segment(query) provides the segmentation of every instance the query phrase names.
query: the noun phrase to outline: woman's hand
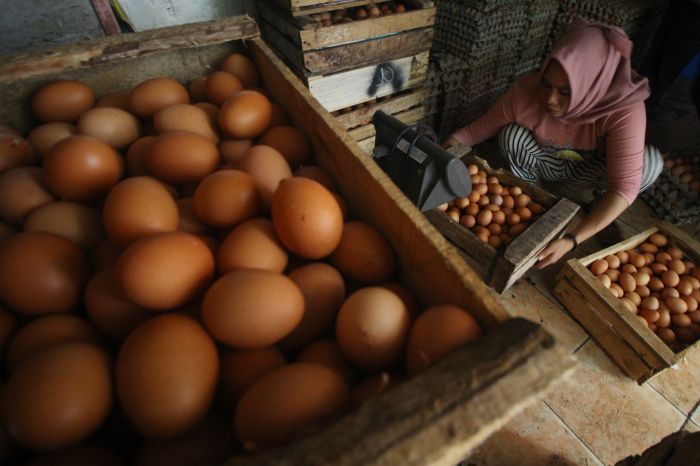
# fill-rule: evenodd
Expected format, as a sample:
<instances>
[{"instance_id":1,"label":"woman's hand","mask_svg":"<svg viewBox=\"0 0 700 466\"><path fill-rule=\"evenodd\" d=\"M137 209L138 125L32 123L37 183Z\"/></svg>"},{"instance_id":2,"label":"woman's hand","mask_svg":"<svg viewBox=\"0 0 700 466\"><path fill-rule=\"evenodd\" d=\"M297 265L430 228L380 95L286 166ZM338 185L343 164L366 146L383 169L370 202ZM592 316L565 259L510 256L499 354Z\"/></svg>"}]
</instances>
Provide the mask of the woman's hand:
<instances>
[{"instance_id":1,"label":"woman's hand","mask_svg":"<svg viewBox=\"0 0 700 466\"><path fill-rule=\"evenodd\" d=\"M442 148L448 149L453 146L460 143L455 137L451 136L449 136L442 144Z\"/></svg>"},{"instance_id":2,"label":"woman's hand","mask_svg":"<svg viewBox=\"0 0 700 466\"><path fill-rule=\"evenodd\" d=\"M561 238L550 242L538 256L538 262L535 266L535 269L542 269L557 262L567 253L572 250L574 245L572 240L565 238Z\"/></svg>"}]
</instances>

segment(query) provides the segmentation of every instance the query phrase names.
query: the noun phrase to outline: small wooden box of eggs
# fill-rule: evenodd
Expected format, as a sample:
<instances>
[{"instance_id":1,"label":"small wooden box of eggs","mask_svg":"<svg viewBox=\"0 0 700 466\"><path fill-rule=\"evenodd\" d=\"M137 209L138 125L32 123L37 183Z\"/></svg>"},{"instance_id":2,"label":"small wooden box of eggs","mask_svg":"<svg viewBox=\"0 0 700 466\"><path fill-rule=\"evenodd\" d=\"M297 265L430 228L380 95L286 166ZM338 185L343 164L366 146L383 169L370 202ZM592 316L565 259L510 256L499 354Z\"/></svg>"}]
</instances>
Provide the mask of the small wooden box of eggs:
<instances>
[{"instance_id":1,"label":"small wooden box of eggs","mask_svg":"<svg viewBox=\"0 0 700 466\"><path fill-rule=\"evenodd\" d=\"M466 261L486 283L501 294L533 266L540 251L554 238L562 232L579 209L578 205L566 199L559 199L533 184L526 182L504 169L493 170L482 158L470 155L462 159L468 166L472 180L472 192L467 198L457 199L443 210L437 208L424 213L443 235L457 246Z\"/></svg>"},{"instance_id":2,"label":"small wooden box of eggs","mask_svg":"<svg viewBox=\"0 0 700 466\"><path fill-rule=\"evenodd\" d=\"M700 300L700 244L683 231L674 226L662 224L587 257L569 260L560 273L553 293L591 334L614 362L629 376L642 383L659 372L674 365L689 353L700 349L700 312L697 307Z\"/></svg>"},{"instance_id":3,"label":"small wooden box of eggs","mask_svg":"<svg viewBox=\"0 0 700 466\"><path fill-rule=\"evenodd\" d=\"M264 39L281 55L296 74L305 81L311 92L327 110L332 112L421 85L427 80L429 52L432 42L436 10L432 2L426 0L394 1L360 1L276 0L272 2L258 2L261 29Z\"/></svg>"}]
</instances>

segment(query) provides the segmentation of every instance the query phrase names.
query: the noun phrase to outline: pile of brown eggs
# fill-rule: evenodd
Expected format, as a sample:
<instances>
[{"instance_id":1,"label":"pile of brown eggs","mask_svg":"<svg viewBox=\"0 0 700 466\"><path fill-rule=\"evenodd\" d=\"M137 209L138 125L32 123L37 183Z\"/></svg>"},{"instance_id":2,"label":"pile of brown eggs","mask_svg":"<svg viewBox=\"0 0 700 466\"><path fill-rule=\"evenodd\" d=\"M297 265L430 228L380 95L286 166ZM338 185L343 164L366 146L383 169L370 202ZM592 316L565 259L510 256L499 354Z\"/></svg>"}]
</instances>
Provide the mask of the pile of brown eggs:
<instances>
[{"instance_id":1,"label":"pile of brown eggs","mask_svg":"<svg viewBox=\"0 0 700 466\"><path fill-rule=\"evenodd\" d=\"M354 21L358 21L407 12L406 6L399 2L387 2L379 4L370 4L363 7L349 8L309 15L309 18L316 23L320 24L324 27L328 27L336 24L351 23Z\"/></svg>"},{"instance_id":2,"label":"pile of brown eggs","mask_svg":"<svg viewBox=\"0 0 700 466\"><path fill-rule=\"evenodd\" d=\"M91 464L115 464L114 451L136 451L124 464L218 464L239 449L255 450L283 443L425 369L483 331L467 310L447 304L422 309L410 291L396 282L396 253L387 239L373 225L350 219L330 174L314 164L309 136L291 124L286 114L259 86L258 69L248 57L235 53L224 60L220 70L192 81L188 88L170 78L149 79L128 90L95 98L93 88L78 80L47 83L32 98L33 111L40 124L24 137L10 127L0 126L0 403L0 459L4 462L18 443L13 459L32 451L50 452L36 461L55 465L68 454L65 464L84 464L76 455L89 455Z\"/></svg>"},{"instance_id":3,"label":"pile of brown eggs","mask_svg":"<svg viewBox=\"0 0 700 466\"><path fill-rule=\"evenodd\" d=\"M700 338L700 270L693 261L687 259L682 251L669 243L669 239L663 234L655 233L636 248L619 252L590 263L589 269L605 287L609 289L623 304L673 349L678 349L695 342Z\"/></svg>"},{"instance_id":4,"label":"pile of brown eggs","mask_svg":"<svg viewBox=\"0 0 700 466\"><path fill-rule=\"evenodd\" d=\"M535 221L545 210L541 204L534 202L530 196L524 193L519 186L503 186L497 176L489 176L475 164L469 164L468 170L471 177L472 191L468 196L455 199L438 207L454 220L477 235L479 239L497 249L506 247L512 240L523 232L531 222Z\"/></svg>"},{"instance_id":5,"label":"pile of brown eggs","mask_svg":"<svg viewBox=\"0 0 700 466\"><path fill-rule=\"evenodd\" d=\"M685 184L691 191L700 192L700 157L696 155L685 154L687 155L669 156L664 160L664 169L668 170L671 175L677 178L680 182Z\"/></svg>"}]
</instances>

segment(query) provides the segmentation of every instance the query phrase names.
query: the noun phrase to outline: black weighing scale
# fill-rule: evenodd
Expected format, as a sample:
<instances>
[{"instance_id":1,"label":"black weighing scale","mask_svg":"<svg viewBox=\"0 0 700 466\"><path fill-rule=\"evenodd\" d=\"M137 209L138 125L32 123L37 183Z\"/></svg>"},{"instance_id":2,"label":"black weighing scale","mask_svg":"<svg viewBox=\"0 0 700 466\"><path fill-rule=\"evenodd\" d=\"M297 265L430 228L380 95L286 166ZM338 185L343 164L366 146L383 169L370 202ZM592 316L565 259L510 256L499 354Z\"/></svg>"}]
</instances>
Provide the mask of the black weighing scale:
<instances>
[{"instance_id":1,"label":"black weighing scale","mask_svg":"<svg viewBox=\"0 0 700 466\"><path fill-rule=\"evenodd\" d=\"M375 113L372 120L376 131L375 147L372 156L377 163L412 202L422 211L426 211L459 197L465 197L472 191L471 178L464 163L440 146L434 133L429 128L415 125L408 126L380 110Z\"/></svg>"}]
</instances>

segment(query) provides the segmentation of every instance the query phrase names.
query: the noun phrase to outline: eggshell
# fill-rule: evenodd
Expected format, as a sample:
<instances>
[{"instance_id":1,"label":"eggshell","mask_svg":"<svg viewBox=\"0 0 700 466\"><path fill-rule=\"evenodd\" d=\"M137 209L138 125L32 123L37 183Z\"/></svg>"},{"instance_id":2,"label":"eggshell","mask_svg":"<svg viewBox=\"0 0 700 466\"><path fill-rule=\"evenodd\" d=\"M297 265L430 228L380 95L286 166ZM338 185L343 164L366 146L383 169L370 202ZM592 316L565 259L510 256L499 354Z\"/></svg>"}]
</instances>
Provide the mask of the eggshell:
<instances>
[{"instance_id":1,"label":"eggshell","mask_svg":"<svg viewBox=\"0 0 700 466\"><path fill-rule=\"evenodd\" d=\"M79 202L93 200L107 193L119 180L122 176L124 171L124 162L122 157L111 147L105 143L89 136L76 135L65 139L56 144L44 158L43 169L44 180L49 189L56 195L65 199Z\"/></svg>"},{"instance_id":2,"label":"eggshell","mask_svg":"<svg viewBox=\"0 0 700 466\"><path fill-rule=\"evenodd\" d=\"M41 169L37 167L17 167L0 174L0 219L14 225L21 225L25 218L33 211L41 206L53 202L54 198L45 185L42 179Z\"/></svg>"},{"instance_id":3,"label":"eggshell","mask_svg":"<svg viewBox=\"0 0 700 466\"><path fill-rule=\"evenodd\" d=\"M140 83L131 90L129 97L129 107L132 113L140 118L151 118L159 109L175 104L185 104L189 103L190 99L187 89L174 79L166 78L153 78Z\"/></svg>"},{"instance_id":4,"label":"eggshell","mask_svg":"<svg viewBox=\"0 0 700 466\"><path fill-rule=\"evenodd\" d=\"M306 134L297 128L290 126L277 126L267 130L260 138L258 143L270 146L276 149L285 157L292 168L295 168L304 163L311 157L311 145L309 139Z\"/></svg>"},{"instance_id":5,"label":"eggshell","mask_svg":"<svg viewBox=\"0 0 700 466\"><path fill-rule=\"evenodd\" d=\"M318 259L326 256L335 250L340 242L343 231L343 216L339 205L332 193L317 182L306 178L294 177L281 181L272 198L271 207L272 220L275 230L282 242L291 252L308 259Z\"/></svg>"},{"instance_id":6,"label":"eggshell","mask_svg":"<svg viewBox=\"0 0 700 466\"><path fill-rule=\"evenodd\" d=\"M620 267L621 263L619 257L615 255L609 255L604 258L604 259L608 264L609 268L613 269L617 269Z\"/></svg>"},{"instance_id":7,"label":"eggshell","mask_svg":"<svg viewBox=\"0 0 700 466\"><path fill-rule=\"evenodd\" d=\"M43 122L75 122L85 112L94 106L95 100L95 95L91 88L83 82L71 80L58 80L42 86L34 95L32 99L32 109L36 117Z\"/></svg>"},{"instance_id":8,"label":"eggshell","mask_svg":"<svg viewBox=\"0 0 700 466\"><path fill-rule=\"evenodd\" d=\"M660 316L660 313L656 310L645 308L640 311L639 315L643 318L644 318L647 323L654 323L658 321Z\"/></svg>"},{"instance_id":9,"label":"eggshell","mask_svg":"<svg viewBox=\"0 0 700 466\"><path fill-rule=\"evenodd\" d=\"M282 180L292 177L292 172L287 161L280 152L270 146L262 145L255 145L246 151L238 163L239 169L251 175L255 180L256 185L262 196L263 203L269 207L272 195Z\"/></svg>"},{"instance_id":10,"label":"eggshell","mask_svg":"<svg viewBox=\"0 0 700 466\"><path fill-rule=\"evenodd\" d=\"M116 275L119 285L126 297L136 304L145 308L156 310L172 309L185 304L199 294L214 276L214 259L210 249L199 237L183 232L171 232L151 235L139 239L130 244L120 257L116 266Z\"/></svg>"},{"instance_id":11,"label":"eggshell","mask_svg":"<svg viewBox=\"0 0 700 466\"><path fill-rule=\"evenodd\" d=\"M250 149L254 144L254 139L224 139L219 144L219 149L221 156L221 162L229 168L237 169L241 159L248 149Z\"/></svg>"},{"instance_id":12,"label":"eggshell","mask_svg":"<svg viewBox=\"0 0 700 466\"><path fill-rule=\"evenodd\" d=\"M397 374L391 374L386 371L366 379L353 388L350 394L350 402L352 407L357 408L367 401L376 398L386 392L405 381L405 377Z\"/></svg>"},{"instance_id":13,"label":"eggshell","mask_svg":"<svg viewBox=\"0 0 700 466\"><path fill-rule=\"evenodd\" d=\"M146 163L146 155L150 150L151 145L155 140L157 136L144 136L133 142L129 147L126 154L126 171L129 176L135 176L152 175Z\"/></svg>"},{"instance_id":14,"label":"eggshell","mask_svg":"<svg viewBox=\"0 0 700 466\"><path fill-rule=\"evenodd\" d=\"M131 333L120 348L116 364L116 386L121 406L134 428L143 436L150 439L170 439L184 434L194 428L203 420L213 401L219 374L219 361L216 347L213 341L198 322L181 314L166 314L147 320Z\"/></svg>"},{"instance_id":15,"label":"eggshell","mask_svg":"<svg viewBox=\"0 0 700 466\"><path fill-rule=\"evenodd\" d=\"M680 279L678 273L672 270L668 270L663 272L661 278L664 284L670 287L675 287L679 283Z\"/></svg>"},{"instance_id":16,"label":"eggshell","mask_svg":"<svg viewBox=\"0 0 700 466\"><path fill-rule=\"evenodd\" d=\"M237 225L223 240L216 256L218 271L221 275L237 269L254 269L267 270L279 273L283 272L287 265L289 255L276 235L271 221L265 218L254 218Z\"/></svg>"},{"instance_id":17,"label":"eggshell","mask_svg":"<svg viewBox=\"0 0 700 466\"><path fill-rule=\"evenodd\" d=\"M676 288L681 296L689 296L692 292L693 288L689 281L684 278L681 278L676 286Z\"/></svg>"},{"instance_id":18,"label":"eggshell","mask_svg":"<svg viewBox=\"0 0 700 466\"><path fill-rule=\"evenodd\" d=\"M189 82L188 90L191 102L202 102L207 99L206 88L207 76L200 76Z\"/></svg>"},{"instance_id":19,"label":"eggshell","mask_svg":"<svg viewBox=\"0 0 700 466\"><path fill-rule=\"evenodd\" d=\"M675 272L679 275L681 275L686 272L686 268L684 263L682 260L676 259L672 259L668 264L668 269L671 270ZM676 285L671 285L674 286Z\"/></svg>"},{"instance_id":20,"label":"eggshell","mask_svg":"<svg viewBox=\"0 0 700 466\"><path fill-rule=\"evenodd\" d=\"M690 296L681 296L681 299L686 303L687 307L687 312L697 311L698 307L698 302L694 297Z\"/></svg>"},{"instance_id":21,"label":"eggshell","mask_svg":"<svg viewBox=\"0 0 700 466\"><path fill-rule=\"evenodd\" d=\"M216 144L219 142L219 137L215 126L206 111L196 105L184 104L175 104L162 108L155 113L153 118L156 131L160 134L177 131L191 132L209 139Z\"/></svg>"},{"instance_id":22,"label":"eggshell","mask_svg":"<svg viewBox=\"0 0 700 466\"><path fill-rule=\"evenodd\" d=\"M297 362L305 362L318 364L327 367L337 373L346 383L348 387L352 387L355 383L357 377L354 370L343 356L335 340L330 338L315 341L301 351L297 358Z\"/></svg>"},{"instance_id":23,"label":"eggshell","mask_svg":"<svg viewBox=\"0 0 700 466\"><path fill-rule=\"evenodd\" d=\"M16 134L0 133L0 174L12 168L33 164L36 160L36 156L35 151L28 141Z\"/></svg>"},{"instance_id":24,"label":"eggshell","mask_svg":"<svg viewBox=\"0 0 700 466\"><path fill-rule=\"evenodd\" d=\"M220 170L206 177L196 188L193 198L194 202L193 206L197 217L207 224L219 228L229 228L258 214L261 209L261 195L255 184L255 179L247 173L237 170Z\"/></svg>"},{"instance_id":25,"label":"eggshell","mask_svg":"<svg viewBox=\"0 0 700 466\"><path fill-rule=\"evenodd\" d=\"M142 176L129 178L116 185L109 193L104 203L102 216L105 228L110 238L119 245L125 245L138 239L152 234L176 231L178 227L179 216L177 204L165 187L157 180L151 177Z\"/></svg>"},{"instance_id":26,"label":"eggshell","mask_svg":"<svg viewBox=\"0 0 700 466\"><path fill-rule=\"evenodd\" d=\"M38 155L42 157L46 155L53 146L60 141L77 133L77 129L75 125L70 123L55 122L53 123L47 123L36 127L28 134L27 139Z\"/></svg>"},{"instance_id":27,"label":"eggshell","mask_svg":"<svg viewBox=\"0 0 700 466\"><path fill-rule=\"evenodd\" d=\"M651 290L654 291L658 291L664 288L664 284L662 280L657 277L653 276L655 277L651 277L648 285Z\"/></svg>"},{"instance_id":28,"label":"eggshell","mask_svg":"<svg viewBox=\"0 0 700 466\"><path fill-rule=\"evenodd\" d=\"M636 290L635 291L640 297L645 298L649 296L650 296L651 292L647 286L637 286Z\"/></svg>"},{"instance_id":29,"label":"eggshell","mask_svg":"<svg viewBox=\"0 0 700 466\"><path fill-rule=\"evenodd\" d=\"M658 253L657 253L655 257L655 261L660 264L667 265L672 259L672 257L667 252L663 251Z\"/></svg>"},{"instance_id":30,"label":"eggshell","mask_svg":"<svg viewBox=\"0 0 700 466\"><path fill-rule=\"evenodd\" d=\"M675 337L675 333L670 329L666 328L659 328L656 332L659 337L666 343L668 344L670 343L674 343L676 339Z\"/></svg>"},{"instance_id":31,"label":"eggshell","mask_svg":"<svg viewBox=\"0 0 700 466\"><path fill-rule=\"evenodd\" d=\"M96 209L83 204L66 201L47 203L34 210L25 220L24 227L25 231L42 231L56 234L70 240L85 251L91 251L105 238L106 234L103 226L100 212Z\"/></svg>"},{"instance_id":32,"label":"eggshell","mask_svg":"<svg viewBox=\"0 0 700 466\"><path fill-rule=\"evenodd\" d=\"M590 267L591 272L595 275L600 275L606 272L609 266L609 264L606 260L600 259L593 262Z\"/></svg>"},{"instance_id":33,"label":"eggshell","mask_svg":"<svg viewBox=\"0 0 700 466\"><path fill-rule=\"evenodd\" d=\"M246 56L239 53L234 53L224 58L220 68L223 71L229 73L237 77L243 84L247 88L254 87L259 85L259 74L256 66L254 62Z\"/></svg>"},{"instance_id":34,"label":"eggshell","mask_svg":"<svg viewBox=\"0 0 700 466\"><path fill-rule=\"evenodd\" d=\"M342 305L336 320L336 338L343 354L352 364L361 369L369 371L377 371L390 367L397 362L404 349L410 326L410 316L403 301L395 294L386 288L378 287L367 287L359 290L348 297Z\"/></svg>"},{"instance_id":35,"label":"eggshell","mask_svg":"<svg viewBox=\"0 0 700 466\"><path fill-rule=\"evenodd\" d=\"M651 235L648 239L649 242L657 246L658 247L662 247L667 245L668 241L667 237L662 234L658 233L656 233Z\"/></svg>"},{"instance_id":36,"label":"eggshell","mask_svg":"<svg viewBox=\"0 0 700 466\"><path fill-rule=\"evenodd\" d=\"M317 364L298 362L280 368L258 379L242 397L236 410L234 421L237 435L244 447L249 450L255 450L283 443L290 440L301 432L330 419L342 412L348 402L349 390L342 378L329 368Z\"/></svg>"},{"instance_id":37,"label":"eggshell","mask_svg":"<svg viewBox=\"0 0 700 466\"><path fill-rule=\"evenodd\" d=\"M676 247L668 247L666 251L671 257L673 259L682 260L683 258L683 252L679 249Z\"/></svg>"},{"instance_id":38,"label":"eggshell","mask_svg":"<svg viewBox=\"0 0 700 466\"><path fill-rule=\"evenodd\" d=\"M608 276L610 278L611 282L617 282L621 273L619 269L611 269L609 268L604 274Z\"/></svg>"},{"instance_id":39,"label":"eggshell","mask_svg":"<svg viewBox=\"0 0 700 466\"><path fill-rule=\"evenodd\" d=\"M268 128L272 115L272 110L270 102L263 94L255 91L246 90L238 93L229 98L222 104L219 114L219 125L223 132L234 138L239 139L256 137L260 135Z\"/></svg>"},{"instance_id":40,"label":"eggshell","mask_svg":"<svg viewBox=\"0 0 700 466\"><path fill-rule=\"evenodd\" d=\"M304 308L304 298L298 286L286 276L273 272L262 270L245 269L231 272L218 279L207 291L202 302L201 317L205 326L216 340L235 348L246 349L261 348L275 343L291 332L301 321Z\"/></svg>"},{"instance_id":41,"label":"eggshell","mask_svg":"<svg viewBox=\"0 0 700 466\"><path fill-rule=\"evenodd\" d=\"M148 318L152 316L151 312L140 307L128 300L117 284L113 269L109 268L98 272L91 278L86 287L84 297L88 318L102 334L114 341L123 341L131 331Z\"/></svg>"},{"instance_id":42,"label":"eggshell","mask_svg":"<svg viewBox=\"0 0 700 466\"><path fill-rule=\"evenodd\" d=\"M646 260L643 255L634 252L630 252L629 255L629 263L637 268L642 267L646 264Z\"/></svg>"},{"instance_id":43,"label":"eggshell","mask_svg":"<svg viewBox=\"0 0 700 466\"><path fill-rule=\"evenodd\" d=\"M215 71L208 76L205 85L205 89L207 100L215 105L220 106L228 98L243 90L244 86L238 78L231 74L223 71Z\"/></svg>"},{"instance_id":44,"label":"eggshell","mask_svg":"<svg viewBox=\"0 0 700 466\"><path fill-rule=\"evenodd\" d=\"M628 252L624 251L619 251L621 252L616 253L616 255L620 260L620 264L623 265L627 264L629 260L629 256Z\"/></svg>"},{"instance_id":45,"label":"eggshell","mask_svg":"<svg viewBox=\"0 0 700 466\"><path fill-rule=\"evenodd\" d=\"M221 372L218 399L227 411L233 412L243 393L259 378L285 365L286 360L282 352L276 346L269 346L264 348L249 350L242 350L220 349L220 362Z\"/></svg>"},{"instance_id":46,"label":"eggshell","mask_svg":"<svg viewBox=\"0 0 700 466\"><path fill-rule=\"evenodd\" d=\"M111 371L109 359L105 351L89 343L71 342L50 347L36 353L17 368L4 388L2 397L3 427L7 429L11 436L24 445L34 449L55 449L67 447L78 443L94 432L104 421L112 406Z\"/></svg>"},{"instance_id":47,"label":"eggshell","mask_svg":"<svg viewBox=\"0 0 700 466\"><path fill-rule=\"evenodd\" d=\"M174 131L159 135L153 142L145 156L145 162L150 172L158 178L166 182L176 184L197 183L215 170L220 162L218 149L215 143L203 136L191 132L179 131Z\"/></svg>"},{"instance_id":48,"label":"eggshell","mask_svg":"<svg viewBox=\"0 0 700 466\"><path fill-rule=\"evenodd\" d=\"M658 252L658 248L655 244L647 242L646 242L644 243L643 243L638 246L640 250L644 253L654 253L654 254Z\"/></svg>"},{"instance_id":49,"label":"eggshell","mask_svg":"<svg viewBox=\"0 0 700 466\"><path fill-rule=\"evenodd\" d=\"M367 284L387 281L393 273L396 261L393 249L382 233L372 226L363 222L353 221L344 223L341 240L329 259L344 275L353 280Z\"/></svg>"},{"instance_id":50,"label":"eggshell","mask_svg":"<svg viewBox=\"0 0 700 466\"><path fill-rule=\"evenodd\" d=\"M88 274L88 264L85 255L69 240L54 234L41 232L22 232L8 239L0 250L0 299L14 311L23 314L39 314L55 312L68 312L76 307Z\"/></svg>"},{"instance_id":51,"label":"eggshell","mask_svg":"<svg viewBox=\"0 0 700 466\"><path fill-rule=\"evenodd\" d=\"M672 314L682 314L686 312L688 308L686 303L681 298L675 297L670 296L670 297L665 298L665 303L668 307Z\"/></svg>"},{"instance_id":52,"label":"eggshell","mask_svg":"<svg viewBox=\"0 0 700 466\"><path fill-rule=\"evenodd\" d=\"M692 321L690 317L686 314L682 313L672 313L671 316L671 320L674 325L678 327L687 327L691 325Z\"/></svg>"},{"instance_id":53,"label":"eggshell","mask_svg":"<svg viewBox=\"0 0 700 466\"><path fill-rule=\"evenodd\" d=\"M93 137L104 142L117 149L123 149L129 146L133 142L140 137L141 129L140 122L132 115L126 111L117 108L107 107L91 109L82 114L77 123L77 133Z\"/></svg>"},{"instance_id":54,"label":"eggshell","mask_svg":"<svg viewBox=\"0 0 700 466\"><path fill-rule=\"evenodd\" d=\"M424 371L429 367L447 356L465 343L475 339L482 335L483 331L480 325L465 309L452 305L437 305L429 308L419 315L411 328L408 340L406 356L407 371L409 375L413 376Z\"/></svg>"},{"instance_id":55,"label":"eggshell","mask_svg":"<svg viewBox=\"0 0 700 466\"><path fill-rule=\"evenodd\" d=\"M130 111L129 104L129 91L121 91L107 94L99 98L94 107L111 107L121 109L126 111Z\"/></svg>"},{"instance_id":56,"label":"eggshell","mask_svg":"<svg viewBox=\"0 0 700 466\"><path fill-rule=\"evenodd\" d=\"M609 276L604 274L601 274L596 277L606 288L610 288L612 282Z\"/></svg>"},{"instance_id":57,"label":"eggshell","mask_svg":"<svg viewBox=\"0 0 700 466\"><path fill-rule=\"evenodd\" d=\"M640 296L634 291L630 291L624 293L623 297L630 300L635 306L639 306L641 304L642 300Z\"/></svg>"},{"instance_id":58,"label":"eggshell","mask_svg":"<svg viewBox=\"0 0 700 466\"><path fill-rule=\"evenodd\" d=\"M663 309L659 311L659 319L654 323L660 328L665 328L669 326L671 321L670 314L668 310Z\"/></svg>"}]
</instances>

